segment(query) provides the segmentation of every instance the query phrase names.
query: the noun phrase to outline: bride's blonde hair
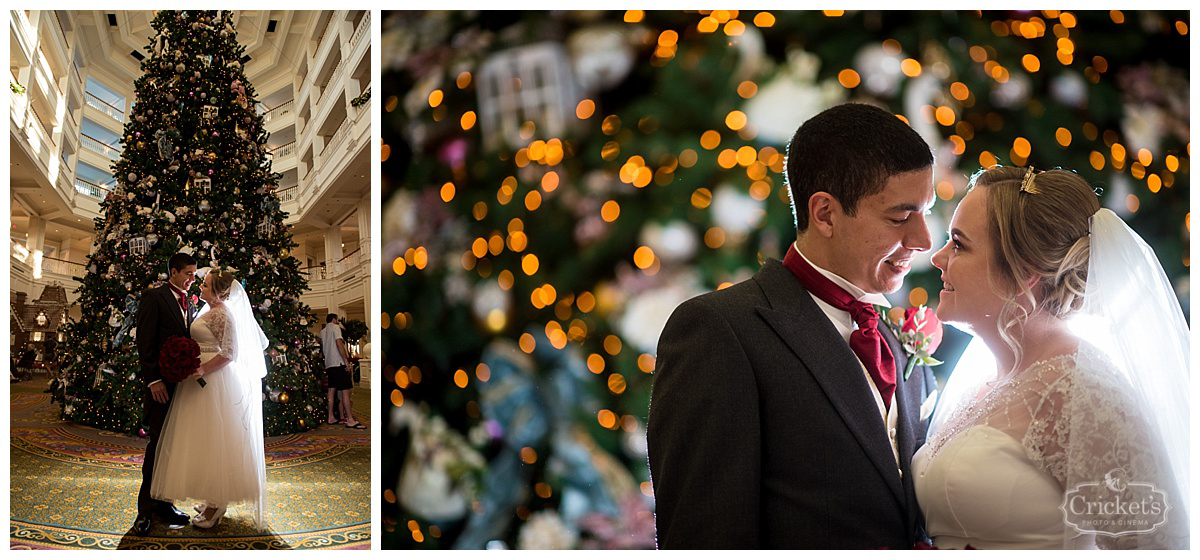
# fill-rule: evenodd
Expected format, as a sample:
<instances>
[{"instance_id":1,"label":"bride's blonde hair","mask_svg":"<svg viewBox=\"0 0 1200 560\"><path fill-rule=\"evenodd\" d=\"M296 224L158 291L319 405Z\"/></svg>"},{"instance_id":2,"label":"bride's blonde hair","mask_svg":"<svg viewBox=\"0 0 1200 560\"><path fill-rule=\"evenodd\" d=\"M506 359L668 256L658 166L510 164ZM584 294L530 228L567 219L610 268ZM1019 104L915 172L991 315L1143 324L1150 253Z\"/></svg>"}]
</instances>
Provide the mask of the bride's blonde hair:
<instances>
[{"instance_id":1,"label":"bride's blonde hair","mask_svg":"<svg viewBox=\"0 0 1200 560\"><path fill-rule=\"evenodd\" d=\"M209 273L213 278L212 288L215 294L223 301L229 298L234 280L234 276L231 272L221 269L214 269Z\"/></svg>"},{"instance_id":2,"label":"bride's blonde hair","mask_svg":"<svg viewBox=\"0 0 1200 560\"><path fill-rule=\"evenodd\" d=\"M989 232L994 246L991 278L1000 278L1002 285L992 288L1007 298L997 318L1000 336L1014 352L1019 364L1021 353L1013 334L1035 311L1043 311L1055 317L1065 317L1081 309L1086 288L1090 251L1090 219L1100 208L1096 192L1082 177L1066 170L1051 170L1030 175L1030 168L996 167L979 172L971 178L969 188L985 187Z\"/></svg>"}]
</instances>

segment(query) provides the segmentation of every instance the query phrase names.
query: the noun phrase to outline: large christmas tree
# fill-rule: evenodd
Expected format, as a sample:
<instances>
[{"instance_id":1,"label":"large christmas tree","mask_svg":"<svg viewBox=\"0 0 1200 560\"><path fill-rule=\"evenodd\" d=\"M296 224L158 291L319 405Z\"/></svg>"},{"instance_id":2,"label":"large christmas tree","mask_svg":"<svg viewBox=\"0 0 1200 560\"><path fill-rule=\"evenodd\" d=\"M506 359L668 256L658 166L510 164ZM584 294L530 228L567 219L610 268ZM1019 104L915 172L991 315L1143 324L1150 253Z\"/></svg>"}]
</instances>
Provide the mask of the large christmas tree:
<instances>
[{"instance_id":1,"label":"large christmas tree","mask_svg":"<svg viewBox=\"0 0 1200 560\"><path fill-rule=\"evenodd\" d=\"M280 175L272 172L262 117L256 111L256 95L242 68L244 48L237 43L232 13L225 11L161 11L153 18L154 33L135 85L135 100L124 130L122 156L112 167L118 186L102 203L94 245L79 291L82 317L66 326L66 355L61 375L50 387L65 419L105 429L135 434L141 430L144 387L140 377L133 325L141 292L166 280L168 258L179 251L192 253L200 266L231 266L245 287L269 343L269 375L264 379L264 418L266 435L295 433L316 427L324 410L316 338L306 326L317 318L298 299L307 286L299 261L288 254L294 245L275 191Z\"/></svg>"},{"instance_id":2,"label":"large christmas tree","mask_svg":"<svg viewBox=\"0 0 1200 560\"><path fill-rule=\"evenodd\" d=\"M767 258L781 258L795 231L782 171L786 142L799 124L832 104L851 101L876 104L906 118L934 149L937 202L929 219L935 247L944 242L949 219L973 172L994 164L1073 169L1104 190L1102 198L1151 244L1188 308L1190 147L1187 130L1188 14L1155 12L647 11L387 13L382 35L384 72L382 333L384 405L393 427L383 433L384 548L653 547L653 506L646 462L645 429L658 335L675 305L693 295L744 280ZM930 251L917 261L902 290L888 297L898 307L938 304L939 273L929 262Z\"/></svg>"}]
</instances>

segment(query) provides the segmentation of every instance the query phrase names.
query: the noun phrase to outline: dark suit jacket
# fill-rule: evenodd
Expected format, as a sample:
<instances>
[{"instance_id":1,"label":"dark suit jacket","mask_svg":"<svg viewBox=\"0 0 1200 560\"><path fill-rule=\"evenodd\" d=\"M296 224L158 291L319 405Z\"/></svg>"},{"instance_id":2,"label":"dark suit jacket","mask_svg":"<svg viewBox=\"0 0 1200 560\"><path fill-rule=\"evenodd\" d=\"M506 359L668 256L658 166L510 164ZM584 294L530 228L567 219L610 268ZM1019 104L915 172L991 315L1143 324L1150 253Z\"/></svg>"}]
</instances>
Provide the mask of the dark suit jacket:
<instances>
[{"instance_id":1,"label":"dark suit jacket","mask_svg":"<svg viewBox=\"0 0 1200 560\"><path fill-rule=\"evenodd\" d=\"M161 378L159 363L159 353L167 338L173 335L189 336L190 320L186 320L181 312L175 294L165 282L163 285L143 292L138 310L136 339L141 370L144 386ZM189 318L194 316L194 307L189 300Z\"/></svg>"},{"instance_id":2,"label":"dark suit jacket","mask_svg":"<svg viewBox=\"0 0 1200 560\"><path fill-rule=\"evenodd\" d=\"M937 384L929 367L918 366L907 381L902 378L908 358L886 325L880 327L896 358L899 470L866 377L851 349L797 279L779 261L769 260L751 280L686 301L673 312L660 338L648 426L649 461L656 502L657 539L660 548L909 549L922 533L919 511L908 472L910 458L924 441L927 424L919 419L920 405Z\"/></svg>"}]
</instances>

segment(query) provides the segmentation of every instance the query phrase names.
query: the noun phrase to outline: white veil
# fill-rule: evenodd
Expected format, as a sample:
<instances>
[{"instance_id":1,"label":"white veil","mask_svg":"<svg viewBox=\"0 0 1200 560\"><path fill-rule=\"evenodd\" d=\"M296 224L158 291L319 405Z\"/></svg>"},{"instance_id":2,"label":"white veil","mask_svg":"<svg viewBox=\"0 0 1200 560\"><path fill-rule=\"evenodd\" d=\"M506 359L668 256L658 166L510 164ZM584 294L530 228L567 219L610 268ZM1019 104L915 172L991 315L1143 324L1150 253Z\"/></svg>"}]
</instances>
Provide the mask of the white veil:
<instances>
[{"instance_id":1,"label":"white veil","mask_svg":"<svg viewBox=\"0 0 1200 560\"><path fill-rule=\"evenodd\" d=\"M265 493L266 485L262 406L262 378L267 375L266 357L263 351L268 345L269 341L254 317L251 305L241 282L235 281L232 285L230 295L224 304L232 314L237 352L236 363L242 399L233 406L239 408L243 427L249 431L250 451L254 456L254 463L257 467L257 484L259 495L253 504L256 525L259 530L265 530Z\"/></svg>"},{"instance_id":2,"label":"white veil","mask_svg":"<svg viewBox=\"0 0 1200 560\"><path fill-rule=\"evenodd\" d=\"M1079 484L1101 482L1110 468L1121 468L1129 483L1150 483L1165 492L1169 507L1166 525L1148 533L1133 533L1117 537L1112 544L1124 548L1187 548L1189 543L1190 497L1189 330L1171 285L1152 249L1111 210L1101 208L1091 219L1089 273L1077 333L1103 353L1081 349L1075 360L1081 372L1089 372L1076 384L1069 411L1071 440L1067 454L1068 468L1067 491Z\"/></svg>"}]
</instances>

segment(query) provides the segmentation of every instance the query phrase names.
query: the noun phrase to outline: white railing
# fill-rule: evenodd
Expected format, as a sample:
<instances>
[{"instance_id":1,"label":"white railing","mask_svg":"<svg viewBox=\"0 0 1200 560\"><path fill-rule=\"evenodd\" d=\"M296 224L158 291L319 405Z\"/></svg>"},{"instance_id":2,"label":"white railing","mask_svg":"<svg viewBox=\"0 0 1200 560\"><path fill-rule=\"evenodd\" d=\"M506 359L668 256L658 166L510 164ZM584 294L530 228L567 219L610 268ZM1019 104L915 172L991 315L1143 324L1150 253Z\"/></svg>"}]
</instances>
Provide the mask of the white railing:
<instances>
[{"instance_id":1,"label":"white railing","mask_svg":"<svg viewBox=\"0 0 1200 560\"><path fill-rule=\"evenodd\" d=\"M82 146L100 154L114 161L118 159L122 153L121 149L102 142L85 134L81 134L81 142Z\"/></svg>"},{"instance_id":2,"label":"white railing","mask_svg":"<svg viewBox=\"0 0 1200 560\"><path fill-rule=\"evenodd\" d=\"M100 99L90 92L85 92L86 103L94 108L106 114L118 122L125 123L125 118L124 111Z\"/></svg>"},{"instance_id":3,"label":"white railing","mask_svg":"<svg viewBox=\"0 0 1200 560\"><path fill-rule=\"evenodd\" d=\"M40 126L43 132L44 132L45 140L49 141L52 136L52 127L45 121L37 110L35 106L31 105L29 108L34 117L34 119Z\"/></svg>"},{"instance_id":4,"label":"white railing","mask_svg":"<svg viewBox=\"0 0 1200 560\"><path fill-rule=\"evenodd\" d=\"M13 119L18 126L24 126L27 118L29 95L27 87L26 93L17 93L10 91L10 105Z\"/></svg>"},{"instance_id":5,"label":"white railing","mask_svg":"<svg viewBox=\"0 0 1200 560\"><path fill-rule=\"evenodd\" d=\"M68 109L64 112L68 121L69 122L64 123L64 133L67 131L75 131L78 127L74 112ZM68 135L64 134L64 138Z\"/></svg>"},{"instance_id":6,"label":"white railing","mask_svg":"<svg viewBox=\"0 0 1200 560\"><path fill-rule=\"evenodd\" d=\"M60 152L60 157L64 165L64 167L68 172L71 170L69 158L70 158L68 152L64 150L64 151Z\"/></svg>"},{"instance_id":7,"label":"white railing","mask_svg":"<svg viewBox=\"0 0 1200 560\"><path fill-rule=\"evenodd\" d=\"M358 249L345 256L334 264L334 278L339 277L348 272L358 269L361 262L361 253Z\"/></svg>"},{"instance_id":8,"label":"white railing","mask_svg":"<svg viewBox=\"0 0 1200 560\"><path fill-rule=\"evenodd\" d=\"M294 185L278 191L276 192L281 202L288 202L295 201L299 193L299 185Z\"/></svg>"},{"instance_id":9,"label":"white railing","mask_svg":"<svg viewBox=\"0 0 1200 560\"><path fill-rule=\"evenodd\" d=\"M296 143L294 141L274 149L270 155L271 159L274 160L294 155L296 148Z\"/></svg>"},{"instance_id":10,"label":"white railing","mask_svg":"<svg viewBox=\"0 0 1200 560\"><path fill-rule=\"evenodd\" d=\"M326 89L338 79L345 64L345 56L348 54L344 52L339 52L339 60L330 75L329 79L326 84Z\"/></svg>"},{"instance_id":11,"label":"white railing","mask_svg":"<svg viewBox=\"0 0 1200 560\"><path fill-rule=\"evenodd\" d=\"M109 189L105 187L77 177L75 180L75 187L77 191L83 194L99 200L104 200L107 196L109 192Z\"/></svg>"},{"instance_id":12,"label":"white railing","mask_svg":"<svg viewBox=\"0 0 1200 560\"><path fill-rule=\"evenodd\" d=\"M325 25L320 34L317 41L317 46L319 50L321 44L323 44L324 38L328 32L329 28L335 19L338 19L336 10L327 20Z\"/></svg>"},{"instance_id":13,"label":"white railing","mask_svg":"<svg viewBox=\"0 0 1200 560\"><path fill-rule=\"evenodd\" d=\"M294 105L294 100L290 100L282 104L263 113L263 118L264 124L276 119L280 118L291 113Z\"/></svg>"},{"instance_id":14,"label":"white railing","mask_svg":"<svg viewBox=\"0 0 1200 560\"><path fill-rule=\"evenodd\" d=\"M301 274L305 276L307 281L310 282L318 280L323 280L327 279L326 266L319 265L302 269L300 270Z\"/></svg>"},{"instance_id":15,"label":"white railing","mask_svg":"<svg viewBox=\"0 0 1200 560\"><path fill-rule=\"evenodd\" d=\"M338 128L326 144L322 148L321 154L323 157L330 148L336 145L345 137L347 129L350 128L347 126L348 120L344 120L339 124Z\"/></svg>"},{"instance_id":16,"label":"white railing","mask_svg":"<svg viewBox=\"0 0 1200 560\"><path fill-rule=\"evenodd\" d=\"M42 269L43 273L48 273L57 274L74 277L84 277L85 264L58 259L51 257L44 257L42 263Z\"/></svg>"},{"instance_id":17,"label":"white railing","mask_svg":"<svg viewBox=\"0 0 1200 560\"><path fill-rule=\"evenodd\" d=\"M367 10L355 30L350 42L351 46L351 49L358 44L359 40L366 34L370 27L371 11Z\"/></svg>"},{"instance_id":18,"label":"white railing","mask_svg":"<svg viewBox=\"0 0 1200 560\"><path fill-rule=\"evenodd\" d=\"M60 33L67 51L71 50L70 49L69 39L60 19L57 11L52 11L55 21Z\"/></svg>"},{"instance_id":19,"label":"white railing","mask_svg":"<svg viewBox=\"0 0 1200 560\"><path fill-rule=\"evenodd\" d=\"M63 95L62 89L55 78L56 75L49 63L49 59L45 54L40 45L35 51L40 63L46 67L42 69L45 74L46 80L54 89L60 99Z\"/></svg>"}]
</instances>

